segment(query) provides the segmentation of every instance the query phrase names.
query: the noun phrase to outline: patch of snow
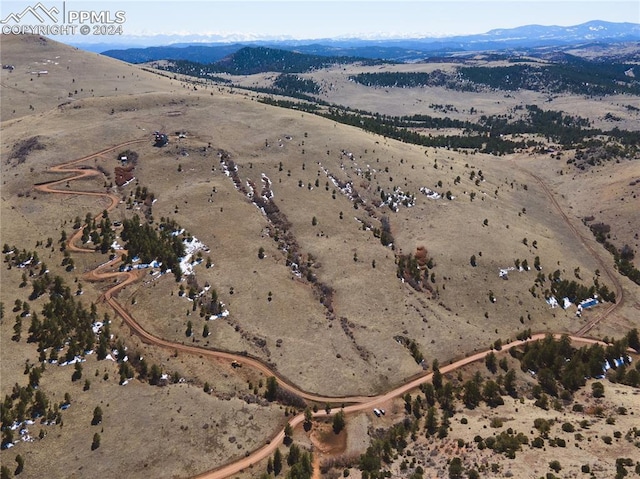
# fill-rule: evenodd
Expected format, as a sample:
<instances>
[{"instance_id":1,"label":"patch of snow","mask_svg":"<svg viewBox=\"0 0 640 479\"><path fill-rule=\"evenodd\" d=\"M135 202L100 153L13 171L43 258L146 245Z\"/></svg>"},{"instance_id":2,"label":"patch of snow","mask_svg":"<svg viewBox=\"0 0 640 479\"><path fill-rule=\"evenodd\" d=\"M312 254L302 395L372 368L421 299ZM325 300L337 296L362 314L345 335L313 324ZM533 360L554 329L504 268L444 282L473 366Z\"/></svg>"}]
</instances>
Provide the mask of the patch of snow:
<instances>
[{"instance_id":1,"label":"patch of snow","mask_svg":"<svg viewBox=\"0 0 640 479\"><path fill-rule=\"evenodd\" d=\"M63 362L59 364L59 366L63 366L72 365L77 363L81 363L86 361L85 359L79 356L75 356L72 360Z\"/></svg>"},{"instance_id":2,"label":"patch of snow","mask_svg":"<svg viewBox=\"0 0 640 479\"><path fill-rule=\"evenodd\" d=\"M548 298L547 297L546 302L552 307L550 308L555 308L559 306L559 304L557 300L554 296L552 296Z\"/></svg>"},{"instance_id":3,"label":"patch of snow","mask_svg":"<svg viewBox=\"0 0 640 479\"><path fill-rule=\"evenodd\" d=\"M442 198L442 196L436 192L430 189L425 187L420 187L420 192L427 196L427 198L436 200Z\"/></svg>"},{"instance_id":4,"label":"patch of snow","mask_svg":"<svg viewBox=\"0 0 640 479\"><path fill-rule=\"evenodd\" d=\"M398 187L394 187L392 193L387 193L383 190L381 191L381 195L384 199L383 204L386 204L392 211L396 212L399 210L400 206L404 206L408 208L415 206L415 196L404 192Z\"/></svg>"},{"instance_id":5,"label":"patch of snow","mask_svg":"<svg viewBox=\"0 0 640 479\"><path fill-rule=\"evenodd\" d=\"M209 321L218 319L229 316L229 311L225 309L220 314L214 315L210 315L208 319L207 320Z\"/></svg>"}]
</instances>

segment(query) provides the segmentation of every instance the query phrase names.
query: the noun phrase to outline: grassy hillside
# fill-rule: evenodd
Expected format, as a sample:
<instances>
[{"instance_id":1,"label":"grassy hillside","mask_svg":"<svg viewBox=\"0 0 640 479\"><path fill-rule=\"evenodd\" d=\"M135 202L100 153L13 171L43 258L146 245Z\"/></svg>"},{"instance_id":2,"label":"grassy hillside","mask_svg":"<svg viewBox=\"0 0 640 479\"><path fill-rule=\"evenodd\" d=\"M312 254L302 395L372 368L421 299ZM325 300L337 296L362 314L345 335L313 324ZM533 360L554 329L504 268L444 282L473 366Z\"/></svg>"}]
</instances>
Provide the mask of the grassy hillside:
<instances>
[{"instance_id":1,"label":"grassy hillside","mask_svg":"<svg viewBox=\"0 0 640 479\"><path fill-rule=\"evenodd\" d=\"M312 114L260 103L254 92L172 78L34 37L2 37L3 62L15 65L13 72L2 70L2 239L8 247L0 294L4 312L0 325L2 398L31 381L25 371L41 364L36 342L28 342L31 315L21 318L21 340L15 341L15 301L28 302L30 310L44 317L48 295L29 300L43 265L21 268L15 251L36 252L52 278L57 275L87 308L94 302L98 317L109 316L114 351L120 342L168 375L166 387L153 386L136 371L129 385L119 385L123 364L87 354L81 381L72 381L73 368L46 363L41 389L56 407L69 392L72 407L61 412L63 424L43 427L45 437L1 452L3 465L21 453L27 460L24 477L40 477L47 467L56 475L191 476L252 451L283 427L289 407L265 401L266 374L221 360L145 345L103 300L105 292L122 278L94 281L86 274L109 260L126 243L121 224L137 215L153 229L174 222L203 245L179 281L157 268L142 271L140 279L116 293L117 302L148 332L166 341L254 356L301 390L331 396L380 394L429 368L435 358L442 364L516 336L519 331L577 331L610 305L602 305L576 318L574 309L550 309L544 292L563 281L617 291L611 259L573 212L563 217L554 198L565 212L593 204L585 177L612 197L602 206L625 203L618 211L631 224L637 211L627 179L635 170L631 161L555 176L552 172L567 165L545 154L486 155L403 143ZM637 326L638 287L621 278L625 301L594 335ZM50 168L78 158L76 175L89 170L97 174L57 185L58 190L105 193L100 196L46 193L34 187L66 177ZM79 239L87 216L96 217L95 235L114 235L117 245L106 253L69 251L73 246L94 249L98 242ZM115 187L116 167L124 167L118 155L127 150L137 153L132 183ZM128 441L147 423L159 441ZM88 428L97 404L106 412L103 426ZM212 293L228 314L213 318ZM169 144L154 147L154 131L168 134ZM90 445L96 431L102 436L100 447L92 451ZM79 458L70 473L66 459L70 453ZM79 237L72 246L64 242L77 231ZM499 277L500 269L509 269L508 280ZM72 346L62 341L60 356ZM32 426L31 436L38 437L40 426ZM114 150L81 159L118 145Z\"/></svg>"}]
</instances>

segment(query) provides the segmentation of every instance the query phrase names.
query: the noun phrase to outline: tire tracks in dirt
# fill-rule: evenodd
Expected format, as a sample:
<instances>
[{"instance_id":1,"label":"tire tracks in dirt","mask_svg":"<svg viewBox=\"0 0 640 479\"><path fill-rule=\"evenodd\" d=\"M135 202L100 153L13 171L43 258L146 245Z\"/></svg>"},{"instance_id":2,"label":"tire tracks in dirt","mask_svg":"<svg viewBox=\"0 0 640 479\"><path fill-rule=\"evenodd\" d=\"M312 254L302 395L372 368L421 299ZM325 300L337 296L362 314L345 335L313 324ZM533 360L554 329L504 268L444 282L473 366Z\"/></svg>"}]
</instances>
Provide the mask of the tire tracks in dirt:
<instances>
[{"instance_id":1,"label":"tire tracks in dirt","mask_svg":"<svg viewBox=\"0 0 640 479\"><path fill-rule=\"evenodd\" d=\"M577 336L584 336L592 329L621 306L624 302L624 291L616 272L612 270L609 264L583 235L566 214L558 202L554 194L549 187L540 176L519 165L515 161L511 161L514 166L530 176L536 181L545 193L554 208L558 213L582 246L584 247L600 266L614 286L616 295L616 302L610 305L574 333Z\"/></svg>"}]
</instances>

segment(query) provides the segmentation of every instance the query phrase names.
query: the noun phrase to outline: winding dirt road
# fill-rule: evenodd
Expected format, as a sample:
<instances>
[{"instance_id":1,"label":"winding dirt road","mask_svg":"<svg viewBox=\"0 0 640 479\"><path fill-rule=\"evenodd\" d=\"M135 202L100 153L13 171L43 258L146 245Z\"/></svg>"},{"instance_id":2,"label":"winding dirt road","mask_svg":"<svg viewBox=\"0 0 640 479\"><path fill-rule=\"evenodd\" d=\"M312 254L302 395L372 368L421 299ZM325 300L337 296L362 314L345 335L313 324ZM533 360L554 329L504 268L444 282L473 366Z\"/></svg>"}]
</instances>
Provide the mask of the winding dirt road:
<instances>
[{"instance_id":1,"label":"winding dirt road","mask_svg":"<svg viewBox=\"0 0 640 479\"><path fill-rule=\"evenodd\" d=\"M285 437L283 429L277 435L271 438L270 442L254 452L245 458L212 471L196 476L197 479L223 479L231 476L251 466L268 457L275 452L275 449L281 446ZM432 381L433 373L427 373L397 388L379 396L369 397L365 401L347 406L342 409L346 414L364 411L370 411L374 408L382 406L389 401L401 396L425 383ZM440 368L440 373L445 374L477 361L482 360L493 350L489 349L449 364ZM502 350L507 351L512 348L533 341L537 341L545 338L546 333L539 333L524 341L519 340L503 345ZM574 336L570 336L571 341L588 344L606 344L596 340ZM305 420L304 414L300 413L288 422L294 429ZM328 417L327 412L319 411L313 414L314 417ZM333 409L328 415L334 415L340 409ZM563 336L557 333L554 338L558 339ZM329 400L335 401L335 398L325 398Z\"/></svg>"},{"instance_id":2,"label":"winding dirt road","mask_svg":"<svg viewBox=\"0 0 640 479\"><path fill-rule=\"evenodd\" d=\"M138 335L145 343L170 350L231 361L238 361L268 376L276 376L279 386L307 400L322 403L345 403L344 412L348 414L372 409L380 406L431 380L433 373L423 374L409 381L405 384L384 394L373 396L328 397L301 390L258 359L239 354L214 350L168 341L154 336L139 325L131 315L115 298L118 291L138 280L144 273L140 270L124 272L113 271L126 251L118 249L116 257L84 275L85 280L98 281L114 278L120 280L106 291L101 297L125 322L134 334ZM148 141L144 138L128 141L87 156L49 168L49 172L71 174L63 179L35 185L36 189L44 193L101 197L108 199L110 203L106 210L110 212L119 202L119 198L111 193L92 192L71 190L68 185L71 181L102 174L93 168L74 168L73 166L126 146ZM197 476L200 479L222 479L237 473L264 459L273 453L282 443L284 439L283 429L263 446L240 460ZM563 212L541 179L532 175L539 182L571 229L602 266L616 286L619 302L611 306L571 338L573 342L592 344L600 341L580 337L612 312L622 302L622 287L610 274L604 262L585 241ZM440 368L443 374L450 372L474 362L482 360L492 351L488 350L467 357ZM75 246L83 232L81 228L68 241L68 249L80 253L94 252L92 250ZM529 341L536 341L544 338L545 334L535 334L526 341L515 341L502 346L505 351ZM304 421L304 414L298 414L288 422L294 428ZM327 417L325 410L314 413L314 417ZM66 182L67 186L64 190L54 187ZM339 410L334 409L329 415L333 414Z\"/></svg>"}]
</instances>

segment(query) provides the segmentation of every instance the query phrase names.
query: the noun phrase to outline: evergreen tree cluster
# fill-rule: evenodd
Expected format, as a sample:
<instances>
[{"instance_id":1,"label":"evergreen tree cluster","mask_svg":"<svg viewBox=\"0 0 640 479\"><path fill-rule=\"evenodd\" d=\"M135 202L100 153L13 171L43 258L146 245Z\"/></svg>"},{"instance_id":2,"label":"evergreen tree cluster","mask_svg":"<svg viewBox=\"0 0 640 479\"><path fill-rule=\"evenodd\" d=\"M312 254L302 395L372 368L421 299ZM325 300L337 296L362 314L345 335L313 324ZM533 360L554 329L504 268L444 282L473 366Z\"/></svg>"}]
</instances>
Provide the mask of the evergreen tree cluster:
<instances>
[{"instance_id":1,"label":"evergreen tree cluster","mask_svg":"<svg viewBox=\"0 0 640 479\"><path fill-rule=\"evenodd\" d=\"M156 65L157 69L171 72L176 74L192 76L192 77L205 78L212 81L225 84L229 84L233 81L229 79L216 74L221 72L213 64L196 62L187 60L171 60L170 63Z\"/></svg>"},{"instance_id":2,"label":"evergreen tree cluster","mask_svg":"<svg viewBox=\"0 0 640 479\"><path fill-rule=\"evenodd\" d=\"M99 223L97 223L90 213L87 213L84 223L81 239L82 243L85 244L90 240L95 247L96 251L99 251L104 254L111 250L116 237L113 225L106 210L104 210ZM78 217L76 217L74 228L76 229L80 228L79 224L80 222Z\"/></svg>"},{"instance_id":3,"label":"evergreen tree cluster","mask_svg":"<svg viewBox=\"0 0 640 479\"><path fill-rule=\"evenodd\" d=\"M413 420L407 416L403 421L396 424L385 431L381 430L377 430L370 444L365 453L360 456L359 463L359 468L362 472L362 477L370 479L380 479L387 477L388 471L384 470L385 465L391 465L396 454L402 454L408 444L408 436L419 433L419 420Z\"/></svg>"},{"instance_id":4,"label":"evergreen tree cluster","mask_svg":"<svg viewBox=\"0 0 640 479\"><path fill-rule=\"evenodd\" d=\"M533 147L543 147L542 142L532 139L516 141L508 137L512 135L538 134L569 148L583 148L587 146L606 145L613 155L619 155L624 158L633 158L640 147L640 132L623 130L616 127L608 131L590 128L588 120L568 115L558 111L544 110L535 105L527 105L522 118L516 119L512 116L502 115L481 116L478 122L462 121L449 118L440 118L427 115L417 115L398 117L384 115L332 105L322 110L310 103L295 102L265 98L259 101L269 104L314 113L332 120L401 141L427 147L475 150L485 154L502 155L512 153ZM418 128L436 129L441 128L458 128L464 130L462 135L425 135L414 130Z\"/></svg>"},{"instance_id":5,"label":"evergreen tree cluster","mask_svg":"<svg viewBox=\"0 0 640 479\"><path fill-rule=\"evenodd\" d=\"M517 398L516 371L509 368L506 358L499 361L500 368L507 372L503 377L500 373L495 380L483 378L479 372L463 383L454 384L443 380L437 360L433 362L432 382L423 384L415 398L408 393L404 395L405 419L386 430L379 429L374 432L371 444L358 462L363 478L374 479L388 477L389 473L387 469L407 447L409 436L414 440L421 431L427 437L436 436L441 439L447 437L450 419L455 411L455 400L461 400L467 408L474 409L484 400L490 408L504 404L503 393ZM549 334L542 340L525 344L519 349L514 348L510 350L511 355L519 360L522 370L534 373L540 383L534 387L534 396L540 398L535 404L547 408L549 403L548 396L565 398L585 384L587 377L601 377L606 360L613 366L606 376L611 380L636 387L640 386L640 364L633 368L626 364L615 366L614 359L625 358L627 346L640 350L640 336L637 329L632 329L622 340L612 341L605 346L597 344L576 349L567 335L558 340ZM508 428L496 435L485 438L478 436L474 439L480 449L489 448L512 459L529 441L527 435ZM494 374L498 372L493 363L498 361L487 356L487 368ZM524 340L531 335L529 330L521 334ZM561 445L561 439L555 438L553 445ZM461 462L458 469L462 475L465 470ZM542 431L543 424L539 424L536 419L536 427ZM532 447L541 447L538 439ZM439 403L440 414L435 406Z\"/></svg>"},{"instance_id":6,"label":"evergreen tree cluster","mask_svg":"<svg viewBox=\"0 0 640 479\"><path fill-rule=\"evenodd\" d=\"M589 61L574 56L566 55L564 61L542 66L534 65L517 65L490 67L475 66L471 67L462 67L458 69L463 85L467 82L501 90L514 91L523 89L551 93L570 93L591 96L611 95L625 93L636 95L640 93L640 83L636 80L628 78L625 73L632 65L599 61Z\"/></svg>"},{"instance_id":7,"label":"evergreen tree cluster","mask_svg":"<svg viewBox=\"0 0 640 479\"><path fill-rule=\"evenodd\" d=\"M622 248L618 249L614 244L609 241L610 233L611 229L609 225L604 223L599 222L588 225L597 240L600 243L613 255L617 270L622 275L627 277L636 284L640 285L640 270L635 267L633 260L635 257L635 253L629 245L625 244ZM585 218L585 223L587 222Z\"/></svg>"},{"instance_id":8,"label":"evergreen tree cluster","mask_svg":"<svg viewBox=\"0 0 640 479\"><path fill-rule=\"evenodd\" d=\"M298 93L315 94L320 93L320 87L314 80L303 78L297 75L291 74L280 74L275 80L273 84L274 87L280 90L286 95Z\"/></svg>"},{"instance_id":9,"label":"evergreen tree cluster","mask_svg":"<svg viewBox=\"0 0 640 479\"><path fill-rule=\"evenodd\" d=\"M35 270L41 265L37 251L29 251L25 249L21 249L16 246L10 247L6 242L3 246L2 252L4 255L4 262L8 265L8 269L15 267L22 268L31 276L35 274Z\"/></svg>"},{"instance_id":10,"label":"evergreen tree cluster","mask_svg":"<svg viewBox=\"0 0 640 479\"><path fill-rule=\"evenodd\" d=\"M31 366L29 370L30 383L26 386L20 386L16 383L13 388L11 394L6 394L3 401L0 405L1 430L2 432L1 449L6 449L16 438L12 426L16 423L21 424L27 420L34 420L40 418L43 425L60 424L62 420L61 407L64 403L56 404L52 403L43 390L37 387L42 370L42 366ZM33 381L37 375L38 381Z\"/></svg>"},{"instance_id":11,"label":"evergreen tree cluster","mask_svg":"<svg viewBox=\"0 0 640 479\"><path fill-rule=\"evenodd\" d=\"M405 281L417 291L423 291L423 288L433 292L433 288L428 282L435 283L435 275L432 271L435 265L432 259L424 260L410 253L405 255L400 254L396 256L397 272L396 270L397 277Z\"/></svg>"},{"instance_id":12,"label":"evergreen tree cluster","mask_svg":"<svg viewBox=\"0 0 640 479\"><path fill-rule=\"evenodd\" d=\"M50 359L58 359L58 353L66 347L64 360L69 361L93 349L96 340L92 325L97 321L97 313L96 306L92 303L88 311L81 301L76 301L69 287L65 285L61 277L55 276L51 281L49 299L42 308L41 315L34 311L31 316L28 342L37 342L42 361L46 358L46 350L50 348ZM40 281L36 280L34 284L34 293L38 292L37 285Z\"/></svg>"},{"instance_id":13,"label":"evergreen tree cluster","mask_svg":"<svg viewBox=\"0 0 640 479\"><path fill-rule=\"evenodd\" d=\"M284 476L287 479L310 479L313 475L313 456L311 452L305 451L295 444L292 444L289 449L289 452L286 459L287 464L290 468ZM268 460L266 473L262 475L263 478L278 477L281 473L284 467L284 458L280 449L276 449L273 455Z\"/></svg>"},{"instance_id":14,"label":"evergreen tree cluster","mask_svg":"<svg viewBox=\"0 0 640 479\"><path fill-rule=\"evenodd\" d=\"M123 264L132 264L133 258L138 257L142 263L148 264L156 260L161 264L160 268L164 272L170 268L178 282L181 278L182 272L180 266L180 258L185 255L182 230L173 222L169 221L161 223L157 229L147 223L141 224L139 217L134 214L133 218L123 221L123 230L121 236L126 243L125 248L128 254L123 257Z\"/></svg>"},{"instance_id":15,"label":"evergreen tree cluster","mask_svg":"<svg viewBox=\"0 0 640 479\"><path fill-rule=\"evenodd\" d=\"M454 76L439 69L430 73L424 72L384 72L362 73L349 76L349 80L366 86L384 88L392 87L409 88L431 86L444 86L455 90L459 85Z\"/></svg>"},{"instance_id":16,"label":"evergreen tree cluster","mask_svg":"<svg viewBox=\"0 0 640 479\"><path fill-rule=\"evenodd\" d=\"M297 73L305 72L338 64L350 64L356 62L371 65L383 63L382 61L363 58L343 56L321 56L265 47L245 47L232 54L214 63L205 64L182 60L175 60L160 68L174 73L190 75L201 77L210 77L217 73L227 73L235 75L249 75L262 72Z\"/></svg>"},{"instance_id":17,"label":"evergreen tree cluster","mask_svg":"<svg viewBox=\"0 0 640 479\"><path fill-rule=\"evenodd\" d=\"M589 96L598 95L608 95L625 93L636 95L640 93L640 82L624 74L634 65L628 64L585 60L574 56L566 55L563 61L543 65L517 64L505 66L479 66L459 67L455 72L447 72L436 70L430 73L422 72L385 72L365 73L349 76L350 80L370 87L405 88L432 86L444 87L458 91L480 91L486 88L507 91L527 90L550 93L570 93Z\"/></svg>"},{"instance_id":18,"label":"evergreen tree cluster","mask_svg":"<svg viewBox=\"0 0 640 479\"><path fill-rule=\"evenodd\" d=\"M550 284L549 288L544 288L544 297L547 298L554 296L557 298L567 298L573 303L577 304L586 299L591 298L598 294L602 300L610 302L615 302L615 292L609 290L607 285L601 284L597 276L593 278L593 284L589 286L579 283L574 280L563 279L560 270L556 270L547 277L541 272L538 273L533 285L530 289L531 294L535 297L537 288L543 288L548 278ZM536 258L535 266L538 270L538 262Z\"/></svg>"},{"instance_id":19,"label":"evergreen tree cluster","mask_svg":"<svg viewBox=\"0 0 640 479\"><path fill-rule=\"evenodd\" d=\"M626 350L630 340L634 342L637 338L637 330L632 330L624 339L614 341L605 346L598 344L587 346L577 349L571 346L571 342L567 335L558 340L551 335L547 335L543 340L524 344L521 351L513 352L520 361L522 370L534 372L542 391L550 396L555 397L559 396L562 390L572 393L585 385L587 378L597 378L605 375L604 365L607 361L612 369L610 376L619 382L638 385L640 378L637 368L629 368ZM624 364L616 367L616 361L622 358Z\"/></svg>"}]
</instances>

